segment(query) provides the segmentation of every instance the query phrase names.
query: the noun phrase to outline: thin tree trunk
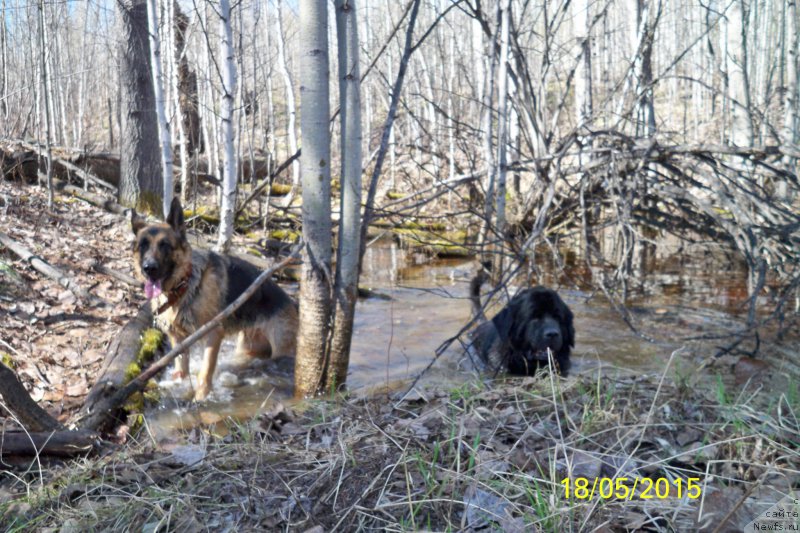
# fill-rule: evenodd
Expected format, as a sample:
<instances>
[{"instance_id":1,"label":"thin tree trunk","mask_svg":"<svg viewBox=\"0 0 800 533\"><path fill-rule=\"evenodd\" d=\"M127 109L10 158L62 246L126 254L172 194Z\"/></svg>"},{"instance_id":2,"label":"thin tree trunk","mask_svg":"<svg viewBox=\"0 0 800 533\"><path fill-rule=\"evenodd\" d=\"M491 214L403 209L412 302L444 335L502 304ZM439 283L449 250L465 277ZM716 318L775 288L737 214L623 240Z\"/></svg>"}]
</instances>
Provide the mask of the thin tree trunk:
<instances>
[{"instance_id":1,"label":"thin tree trunk","mask_svg":"<svg viewBox=\"0 0 800 533\"><path fill-rule=\"evenodd\" d=\"M170 84L172 88L172 105L178 128L178 136L181 172L180 182L181 186L181 200L185 206L190 185L189 180L189 141L187 133L187 119L192 111L188 104L193 96L196 103L196 83L194 84L195 94L190 94L191 89L187 86L187 94L183 97L187 102L187 108L184 113L181 103L181 84L180 79L181 61L184 56L183 49L183 37L178 35L183 30L179 27L178 16L179 9L175 0L166 0L168 4L167 10L168 16L167 27L170 28L168 32L169 38L169 47L168 62L171 66L170 71ZM185 66L188 74L188 65Z\"/></svg>"},{"instance_id":2,"label":"thin tree trunk","mask_svg":"<svg viewBox=\"0 0 800 533\"><path fill-rule=\"evenodd\" d=\"M503 0L500 7L500 55L498 69L498 123L497 146L497 182L495 196L495 226L497 234L500 238L495 251L493 274L498 280L503 271L503 259L504 239L506 228L506 192L507 170L508 118L508 66L510 19L511 5L510 0Z\"/></svg>"},{"instance_id":3,"label":"thin tree trunk","mask_svg":"<svg viewBox=\"0 0 800 533\"><path fill-rule=\"evenodd\" d=\"M326 376L325 390L333 390L343 387L346 381L355 309L358 291L360 238L362 147L359 47L355 0L336 0L336 19L338 40L341 140L341 218L339 230L334 297L335 318L329 367Z\"/></svg>"},{"instance_id":4,"label":"thin tree trunk","mask_svg":"<svg viewBox=\"0 0 800 533\"><path fill-rule=\"evenodd\" d=\"M480 238L480 246L483 256L480 260L487 261L486 255L489 251L486 247L494 213L494 197L496 173L493 138L493 120L494 110L493 106L494 96L496 61L497 56L494 52L495 38L493 34L489 39L487 49L490 56L484 60L485 69L485 88L483 92L483 112L481 120L482 128L482 145L486 175L484 188L485 194L484 210Z\"/></svg>"},{"instance_id":5,"label":"thin tree trunk","mask_svg":"<svg viewBox=\"0 0 800 533\"><path fill-rule=\"evenodd\" d=\"M303 144L301 155L303 237L306 243L300 290L300 319L295 367L295 393L299 398L317 394L325 381L324 374L331 314L331 215L329 103L328 22L327 4L325 0L299 0L300 67L301 105L301 129Z\"/></svg>"},{"instance_id":6,"label":"thin tree trunk","mask_svg":"<svg viewBox=\"0 0 800 533\"><path fill-rule=\"evenodd\" d=\"M39 24L41 71L42 81L42 92L44 96L45 106L45 124L46 160L46 183L48 194L48 208L52 209L53 205L52 162L52 157L51 140L52 136L51 127L51 113L52 107L49 87L48 64L48 45L47 34L45 27L44 0L40 0L38 4L38 20Z\"/></svg>"},{"instance_id":7,"label":"thin tree trunk","mask_svg":"<svg viewBox=\"0 0 800 533\"><path fill-rule=\"evenodd\" d=\"M223 59L222 69L223 73L222 86L221 113L222 133L224 149L224 155L219 235L217 245L217 249L221 251L228 251L234 227L234 215L236 199L236 185L237 171L236 156L234 146L234 97L236 90L236 68L233 44L230 0L220 0L221 37L220 46L220 54Z\"/></svg>"},{"instance_id":8,"label":"thin tree trunk","mask_svg":"<svg viewBox=\"0 0 800 533\"><path fill-rule=\"evenodd\" d=\"M277 13L275 17L275 29L277 36L278 58L278 65L284 82L286 97L286 109L288 122L287 127L287 133L289 145L289 155L293 154L297 152L296 120L295 99L293 83L288 66L288 62L285 49L285 37L282 25L282 17L281 0L277 0ZM300 162L296 161L292 163L292 182L294 186L298 186L300 179Z\"/></svg>"},{"instance_id":9,"label":"thin tree trunk","mask_svg":"<svg viewBox=\"0 0 800 533\"><path fill-rule=\"evenodd\" d=\"M651 21L651 0L637 0L638 36L638 48L634 63L634 70L637 83L637 116L636 129L637 133L651 138L655 133L656 128L653 89L652 59L653 51L653 43L656 26L660 17L662 2L658 0L657 14Z\"/></svg>"},{"instance_id":10,"label":"thin tree trunk","mask_svg":"<svg viewBox=\"0 0 800 533\"><path fill-rule=\"evenodd\" d=\"M786 53L786 73L787 79L784 102L783 143L792 146L797 139L798 74L798 53L800 49L800 37L798 33L797 10L797 0L788 0L786 7L786 35L785 39ZM789 172L796 172L796 159L786 156L784 162ZM785 198L789 191L787 181L781 181L779 185L779 194Z\"/></svg>"},{"instance_id":11,"label":"thin tree trunk","mask_svg":"<svg viewBox=\"0 0 800 533\"><path fill-rule=\"evenodd\" d=\"M579 63L576 69L574 90L575 98L575 108L576 126L580 128L589 122L593 112L592 91L592 70L591 57L592 51L589 18L590 6L588 0L578 0L573 3L574 11L573 21L575 38L578 42L578 59Z\"/></svg>"},{"instance_id":12,"label":"thin tree trunk","mask_svg":"<svg viewBox=\"0 0 800 533\"><path fill-rule=\"evenodd\" d=\"M163 186L162 204L163 208L163 217L166 218L170 208L174 189L173 182L173 163L171 143L170 125L167 118L161 62L161 50L160 45L158 11L157 0L147 0L148 24L150 41L152 78L160 138L161 148L161 159Z\"/></svg>"},{"instance_id":13,"label":"thin tree trunk","mask_svg":"<svg viewBox=\"0 0 800 533\"><path fill-rule=\"evenodd\" d=\"M0 113L4 119L5 128L2 132L4 136L9 134L8 126L9 108L7 103L8 91L8 75L7 71L8 65L8 56L6 14L6 0L2 0L2 9L0 9Z\"/></svg>"},{"instance_id":14,"label":"thin tree trunk","mask_svg":"<svg viewBox=\"0 0 800 533\"><path fill-rule=\"evenodd\" d=\"M147 33L147 8L144 0L119 0L117 4L122 24L123 35L121 41L120 63L121 117L120 146L121 170L119 189L119 200L122 205L136 208L139 212L160 213L162 209L162 195L163 191L159 158L158 133L153 87L149 62L151 56Z\"/></svg>"},{"instance_id":15,"label":"thin tree trunk","mask_svg":"<svg viewBox=\"0 0 800 533\"><path fill-rule=\"evenodd\" d=\"M730 97L730 129L728 137L731 143L736 146L752 146L754 137L753 125L750 114L747 54L746 32L748 12L746 0L733 0L725 15L727 30L727 37L725 61L725 66Z\"/></svg>"}]
</instances>

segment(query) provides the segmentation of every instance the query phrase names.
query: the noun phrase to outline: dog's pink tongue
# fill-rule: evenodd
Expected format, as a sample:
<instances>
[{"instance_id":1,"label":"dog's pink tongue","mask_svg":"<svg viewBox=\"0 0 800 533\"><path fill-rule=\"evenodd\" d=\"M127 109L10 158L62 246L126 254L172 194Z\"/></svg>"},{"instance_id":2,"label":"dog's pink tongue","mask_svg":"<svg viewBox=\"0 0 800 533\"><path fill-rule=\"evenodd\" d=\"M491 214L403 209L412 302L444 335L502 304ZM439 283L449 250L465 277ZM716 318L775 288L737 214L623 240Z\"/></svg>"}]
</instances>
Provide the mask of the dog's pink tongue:
<instances>
[{"instance_id":1,"label":"dog's pink tongue","mask_svg":"<svg viewBox=\"0 0 800 533\"><path fill-rule=\"evenodd\" d=\"M147 280L145 283L145 295L148 300L152 299L159 296L162 292L161 281L155 281Z\"/></svg>"}]
</instances>

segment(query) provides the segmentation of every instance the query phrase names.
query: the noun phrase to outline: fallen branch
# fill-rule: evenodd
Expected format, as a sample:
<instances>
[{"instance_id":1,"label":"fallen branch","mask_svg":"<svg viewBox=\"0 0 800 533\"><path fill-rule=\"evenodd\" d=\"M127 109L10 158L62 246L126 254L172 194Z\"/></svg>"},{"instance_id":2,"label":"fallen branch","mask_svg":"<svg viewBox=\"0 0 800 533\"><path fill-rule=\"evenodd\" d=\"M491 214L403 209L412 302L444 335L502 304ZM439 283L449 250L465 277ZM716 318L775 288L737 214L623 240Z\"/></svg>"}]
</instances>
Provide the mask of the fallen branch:
<instances>
[{"instance_id":1,"label":"fallen branch","mask_svg":"<svg viewBox=\"0 0 800 533\"><path fill-rule=\"evenodd\" d=\"M66 457L87 453L93 450L99 439L96 433L89 431L74 431L64 430L51 432L6 432L0 435L0 456L41 455L59 456Z\"/></svg>"},{"instance_id":2,"label":"fallen branch","mask_svg":"<svg viewBox=\"0 0 800 533\"><path fill-rule=\"evenodd\" d=\"M27 262L37 271L58 283L80 298L94 302L98 302L100 300L78 285L72 278L68 277L65 273L49 264L19 243L12 239L4 233L0 232L0 243L11 251L23 260Z\"/></svg>"},{"instance_id":3,"label":"fallen branch","mask_svg":"<svg viewBox=\"0 0 800 533\"><path fill-rule=\"evenodd\" d=\"M2 397L2 407L9 411L27 431L49 431L61 428L61 424L45 411L33 400L16 375L14 371L0 362L0 397Z\"/></svg>"},{"instance_id":4,"label":"fallen branch","mask_svg":"<svg viewBox=\"0 0 800 533\"><path fill-rule=\"evenodd\" d=\"M97 402L90 411L82 415L81 419L77 421L77 427L99 431L108 427L108 423L113 419L114 412L134 393L143 389L148 381L169 365L177 356L183 353L194 344L217 327L244 304L272 274L288 265L298 257L303 245L303 243L295 248L291 255L267 270L263 271L243 293L225 309L191 335L175 346L165 355L124 386L109 394Z\"/></svg>"}]
</instances>

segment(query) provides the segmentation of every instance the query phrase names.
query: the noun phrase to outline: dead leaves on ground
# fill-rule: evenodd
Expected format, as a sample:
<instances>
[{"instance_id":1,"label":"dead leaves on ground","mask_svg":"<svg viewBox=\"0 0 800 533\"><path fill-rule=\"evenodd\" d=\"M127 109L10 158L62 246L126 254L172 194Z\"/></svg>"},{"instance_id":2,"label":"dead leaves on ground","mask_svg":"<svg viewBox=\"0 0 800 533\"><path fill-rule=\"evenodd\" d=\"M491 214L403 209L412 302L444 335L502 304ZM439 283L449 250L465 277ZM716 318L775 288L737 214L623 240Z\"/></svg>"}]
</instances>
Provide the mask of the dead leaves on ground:
<instances>
[{"instance_id":1,"label":"dead leaves on ground","mask_svg":"<svg viewBox=\"0 0 800 533\"><path fill-rule=\"evenodd\" d=\"M130 288L116 280L93 271L92 266L96 261L123 272L130 272L128 232L125 220L80 201L58 197L52 212L48 211L42 189L0 180L0 195L8 200L0 214L0 229L47 262L70 275L79 286L113 306L109 309L90 306L53 280L47 278L0 246L0 351L8 353L17 372L35 400L63 419L81 404L102 361L106 348L121 326L136 310L130 303Z\"/></svg>"}]
</instances>

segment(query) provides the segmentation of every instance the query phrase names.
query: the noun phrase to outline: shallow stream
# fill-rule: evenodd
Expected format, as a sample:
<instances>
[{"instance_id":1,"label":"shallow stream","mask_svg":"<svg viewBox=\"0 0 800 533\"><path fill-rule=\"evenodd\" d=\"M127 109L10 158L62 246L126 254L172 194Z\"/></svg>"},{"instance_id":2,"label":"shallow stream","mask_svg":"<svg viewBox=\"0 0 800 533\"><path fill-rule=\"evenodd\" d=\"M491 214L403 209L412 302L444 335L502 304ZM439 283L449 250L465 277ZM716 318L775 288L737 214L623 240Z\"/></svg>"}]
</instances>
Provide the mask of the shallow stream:
<instances>
[{"instance_id":1,"label":"shallow stream","mask_svg":"<svg viewBox=\"0 0 800 533\"><path fill-rule=\"evenodd\" d=\"M361 285L391 298L375 297L360 299L357 306L348 383L353 394L365 394L381 390L399 390L430 363L437 348L449 338L457 334L470 318L470 303L467 297L469 279L473 275L474 261L461 259L427 260L412 252L403 250L387 239L368 248ZM293 362L289 360L235 361L233 339L227 339L223 345L212 394L206 402L194 406L182 399L187 393L187 384L161 381L164 399L160 407L145 414L148 427L156 439L170 438L176 429L217 422L228 417L243 418L271 408L276 402L291 403ZM581 291L561 288L559 292L575 314L576 336L572 373L592 372L598 367L659 372L679 343L678 339L649 342L634 333L603 298ZM699 255L687 261L684 255L668 255L653 260L646 279L648 299L632 303L655 313L690 307L706 309L710 314L724 319L745 298L744 273L740 267L717 256ZM466 361L460 344L456 340L425 376L424 382L456 386L469 377L471 365ZM574 283L544 275L543 282L551 287L580 286L580 279L588 275L577 260L570 263L568 254L567 269ZM202 348L199 342L192 351L192 372L199 368ZM296 285L286 289L296 292Z\"/></svg>"}]
</instances>

